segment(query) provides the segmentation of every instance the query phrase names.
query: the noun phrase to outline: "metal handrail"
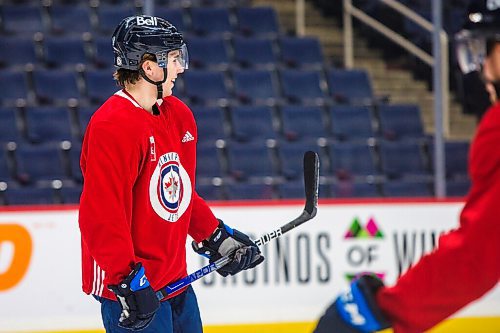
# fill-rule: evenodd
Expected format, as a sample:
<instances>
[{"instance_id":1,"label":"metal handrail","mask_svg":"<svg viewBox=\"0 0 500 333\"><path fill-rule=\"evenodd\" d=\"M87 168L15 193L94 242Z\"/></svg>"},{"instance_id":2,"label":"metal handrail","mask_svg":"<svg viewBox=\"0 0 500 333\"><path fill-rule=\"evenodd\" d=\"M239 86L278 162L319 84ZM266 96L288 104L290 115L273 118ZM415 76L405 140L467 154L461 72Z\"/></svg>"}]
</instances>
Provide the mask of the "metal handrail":
<instances>
[{"instance_id":1,"label":"metal handrail","mask_svg":"<svg viewBox=\"0 0 500 333\"><path fill-rule=\"evenodd\" d=\"M343 0L344 12L343 11L344 27L344 66L347 68L352 68L354 64L353 45L353 35L352 16L402 47L428 65L432 67L434 72L435 124L435 139L436 143L435 158L435 191L437 197L445 197L444 163L443 136L449 137L450 129L449 102L449 69L448 36L441 28L441 20L436 24L439 30L439 41L433 43L433 55L429 54L399 34L352 5L352 0ZM395 10L431 33L435 34L435 25L416 13L411 9L400 3L394 0L378 0ZM436 12L441 12L441 2L433 0L433 14L434 19L439 18ZM439 7L438 11L434 10Z\"/></svg>"},{"instance_id":2,"label":"metal handrail","mask_svg":"<svg viewBox=\"0 0 500 333\"><path fill-rule=\"evenodd\" d=\"M305 34L305 25L306 27L305 20L305 0L296 0L296 18L295 22L296 26L296 34L301 37L306 35Z\"/></svg>"}]
</instances>

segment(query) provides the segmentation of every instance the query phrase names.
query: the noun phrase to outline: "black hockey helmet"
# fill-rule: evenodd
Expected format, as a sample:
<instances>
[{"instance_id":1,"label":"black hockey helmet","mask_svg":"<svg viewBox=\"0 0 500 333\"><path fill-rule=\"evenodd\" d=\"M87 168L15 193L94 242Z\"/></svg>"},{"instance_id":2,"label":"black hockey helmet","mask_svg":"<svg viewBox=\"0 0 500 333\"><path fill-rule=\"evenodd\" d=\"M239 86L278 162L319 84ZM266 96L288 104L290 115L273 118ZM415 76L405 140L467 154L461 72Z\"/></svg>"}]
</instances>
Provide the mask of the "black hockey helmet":
<instances>
[{"instance_id":1,"label":"black hockey helmet","mask_svg":"<svg viewBox=\"0 0 500 333\"><path fill-rule=\"evenodd\" d=\"M115 30L112 37L112 44L115 58L114 63L115 67L131 70L139 70L139 64L144 54L149 53L155 55L159 66L166 69L168 51L179 50L181 53L179 58L180 64L184 69L188 69L188 52L182 34L177 30L175 26L163 18L142 15L129 17L122 20Z\"/></svg>"},{"instance_id":2,"label":"black hockey helmet","mask_svg":"<svg viewBox=\"0 0 500 333\"><path fill-rule=\"evenodd\" d=\"M489 53L492 47L495 43L500 42L500 0L473 0L469 5L463 29L457 33L455 37L456 53L458 63L462 72L465 74L475 71L480 71L485 58Z\"/></svg>"}]
</instances>

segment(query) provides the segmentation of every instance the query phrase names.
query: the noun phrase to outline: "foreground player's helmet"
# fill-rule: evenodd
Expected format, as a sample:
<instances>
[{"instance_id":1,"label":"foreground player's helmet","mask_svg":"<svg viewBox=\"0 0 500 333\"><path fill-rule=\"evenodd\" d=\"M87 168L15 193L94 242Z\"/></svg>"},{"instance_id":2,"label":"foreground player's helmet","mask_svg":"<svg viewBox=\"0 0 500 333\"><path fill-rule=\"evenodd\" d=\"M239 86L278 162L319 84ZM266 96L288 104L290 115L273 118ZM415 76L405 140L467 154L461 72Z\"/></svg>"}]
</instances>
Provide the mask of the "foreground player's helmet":
<instances>
[{"instance_id":1,"label":"foreground player's helmet","mask_svg":"<svg viewBox=\"0 0 500 333\"><path fill-rule=\"evenodd\" d=\"M181 33L169 22L162 18L149 16L134 16L123 19L114 32L112 38L112 44L115 58L114 63L115 67L132 70L138 70L140 62L144 54L148 53L156 56L157 62L160 67L166 68L168 57L168 52L175 50L179 50L181 54L179 58L180 64L184 69L188 69L188 54L186 46Z\"/></svg>"},{"instance_id":2,"label":"foreground player's helmet","mask_svg":"<svg viewBox=\"0 0 500 333\"><path fill-rule=\"evenodd\" d=\"M471 2L463 29L455 36L457 60L461 70L465 74L475 71L481 71L484 60L489 53L493 45L500 42L500 1L496 0L475 0Z\"/></svg>"}]
</instances>

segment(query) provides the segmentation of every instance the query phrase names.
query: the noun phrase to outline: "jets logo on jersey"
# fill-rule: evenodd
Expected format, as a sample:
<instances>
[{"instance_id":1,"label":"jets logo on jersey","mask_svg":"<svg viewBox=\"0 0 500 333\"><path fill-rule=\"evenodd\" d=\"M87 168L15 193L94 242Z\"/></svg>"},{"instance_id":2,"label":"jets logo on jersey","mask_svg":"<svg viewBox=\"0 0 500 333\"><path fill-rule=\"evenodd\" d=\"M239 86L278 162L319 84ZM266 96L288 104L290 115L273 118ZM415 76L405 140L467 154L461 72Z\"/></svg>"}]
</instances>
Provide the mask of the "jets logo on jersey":
<instances>
[{"instance_id":1,"label":"jets logo on jersey","mask_svg":"<svg viewBox=\"0 0 500 333\"><path fill-rule=\"evenodd\" d=\"M155 212L163 219L169 222L176 222L186 210L190 203L192 191L191 182L188 174L180 162L179 155L175 152L171 152L163 155L159 158L157 166L151 178L149 191L151 204Z\"/></svg>"}]
</instances>

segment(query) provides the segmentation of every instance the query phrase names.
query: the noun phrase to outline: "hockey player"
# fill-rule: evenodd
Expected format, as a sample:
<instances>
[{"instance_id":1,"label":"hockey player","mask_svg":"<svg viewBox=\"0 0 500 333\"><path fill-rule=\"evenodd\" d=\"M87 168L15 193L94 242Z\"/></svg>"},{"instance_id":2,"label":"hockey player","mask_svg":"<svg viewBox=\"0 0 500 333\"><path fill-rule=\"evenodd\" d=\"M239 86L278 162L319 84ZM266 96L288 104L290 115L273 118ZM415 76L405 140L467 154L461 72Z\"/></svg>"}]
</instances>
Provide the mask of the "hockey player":
<instances>
[{"instance_id":1,"label":"hockey player","mask_svg":"<svg viewBox=\"0 0 500 333\"><path fill-rule=\"evenodd\" d=\"M204 201L195 191L195 176L197 129L193 115L189 108L171 93L176 79L188 66L188 53L182 36L173 25L160 17L138 16L125 18L117 27L112 37L116 70L114 77L123 88L108 99L94 114L87 128L83 142L81 160L84 183L80 204L79 221L82 239L82 260L83 290L100 301L103 323L107 332L129 332L136 329L145 332L203 332L197 301L192 288L188 287L158 302L155 291L187 275L185 245L189 234L197 245L195 249L213 261L227 254L233 260L217 272L224 276L254 267L264 260L258 248L245 234L232 229L217 219Z\"/></svg>"},{"instance_id":2,"label":"hockey player","mask_svg":"<svg viewBox=\"0 0 500 333\"><path fill-rule=\"evenodd\" d=\"M411 333L424 332L442 321L496 286L500 278L500 151L497 147L500 143L500 101L492 99L493 105L483 116L472 144L469 159L469 169L472 185L460 217L460 225L457 229L441 236L437 250L424 257L397 280L394 286L385 287L381 281L372 275L365 275L354 281L347 292L338 297L319 320L315 333L343 333L372 332L392 327L395 333ZM489 84L492 97L500 96L500 29L499 18L500 4L496 1L483 1L482 11L470 12L468 30L461 33L459 47L464 54L462 68L471 68L477 70L484 70L486 62L489 72L488 81L482 72L484 83Z\"/></svg>"}]
</instances>

